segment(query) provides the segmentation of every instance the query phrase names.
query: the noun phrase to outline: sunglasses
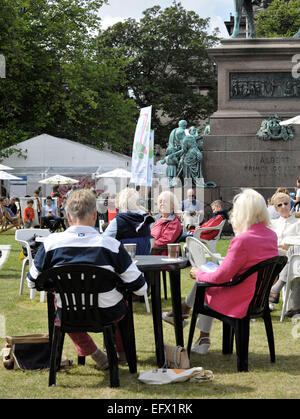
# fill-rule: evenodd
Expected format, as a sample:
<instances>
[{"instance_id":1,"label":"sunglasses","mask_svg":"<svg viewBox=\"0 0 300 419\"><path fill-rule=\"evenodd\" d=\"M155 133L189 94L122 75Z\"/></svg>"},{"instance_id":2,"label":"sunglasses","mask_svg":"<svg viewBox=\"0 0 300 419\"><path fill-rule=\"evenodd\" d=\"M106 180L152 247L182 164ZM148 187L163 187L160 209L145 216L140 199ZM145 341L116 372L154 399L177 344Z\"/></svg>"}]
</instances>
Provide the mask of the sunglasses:
<instances>
[{"instance_id":1,"label":"sunglasses","mask_svg":"<svg viewBox=\"0 0 300 419\"><path fill-rule=\"evenodd\" d=\"M279 208L283 206L283 205L286 206L287 206L291 203L287 202L283 202L285 203L281 203L277 204L277 208Z\"/></svg>"}]
</instances>

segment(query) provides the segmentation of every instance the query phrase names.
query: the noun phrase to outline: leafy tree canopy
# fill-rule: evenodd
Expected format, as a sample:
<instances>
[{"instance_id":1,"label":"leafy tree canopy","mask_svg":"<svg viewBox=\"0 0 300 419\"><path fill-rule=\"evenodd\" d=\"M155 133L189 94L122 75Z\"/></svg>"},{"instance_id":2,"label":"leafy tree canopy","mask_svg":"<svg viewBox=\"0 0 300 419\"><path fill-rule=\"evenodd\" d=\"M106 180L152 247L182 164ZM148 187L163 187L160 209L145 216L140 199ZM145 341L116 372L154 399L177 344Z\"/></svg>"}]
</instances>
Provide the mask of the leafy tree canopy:
<instances>
[{"instance_id":1,"label":"leafy tree canopy","mask_svg":"<svg viewBox=\"0 0 300 419\"><path fill-rule=\"evenodd\" d=\"M170 131L179 120L186 119L189 124L194 124L205 118L215 110L216 102L216 79L211 62L208 57L206 49L214 46L217 41L217 30L211 35L207 35L209 19L203 19L196 12L184 10L180 2L174 1L172 5L163 10L158 5L145 10L141 20L128 19L124 22L115 24L99 34L99 53L106 56L119 58L123 57L126 63L127 88L140 108L152 105L153 111L152 126L155 130L155 143L166 144ZM209 93L205 95L201 95L198 88L202 86L208 87Z\"/></svg>"},{"instance_id":2,"label":"leafy tree canopy","mask_svg":"<svg viewBox=\"0 0 300 419\"><path fill-rule=\"evenodd\" d=\"M101 148L105 142L110 142L114 150L127 153L133 137L137 110L135 103L124 94L126 83L123 60L108 57L104 58L97 53L95 40L100 26L99 9L107 0L3 0L0 18L0 54L4 55L6 62L6 78L0 79L0 150L36 135L43 133L67 138Z\"/></svg>"},{"instance_id":3,"label":"leafy tree canopy","mask_svg":"<svg viewBox=\"0 0 300 419\"><path fill-rule=\"evenodd\" d=\"M268 7L268 8L261 11L256 15L256 21L257 37L291 37L300 29L300 0L292 0L288 1L284 0L274 0Z\"/></svg>"}]
</instances>

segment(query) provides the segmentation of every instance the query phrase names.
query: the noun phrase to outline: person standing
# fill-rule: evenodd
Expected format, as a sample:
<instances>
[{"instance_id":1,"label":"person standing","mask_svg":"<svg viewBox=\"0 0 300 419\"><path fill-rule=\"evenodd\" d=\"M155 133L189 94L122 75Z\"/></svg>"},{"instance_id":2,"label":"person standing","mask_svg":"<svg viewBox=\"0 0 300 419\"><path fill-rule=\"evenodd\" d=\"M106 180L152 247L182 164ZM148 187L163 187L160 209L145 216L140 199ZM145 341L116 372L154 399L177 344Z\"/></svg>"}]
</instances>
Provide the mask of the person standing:
<instances>
[{"instance_id":1,"label":"person standing","mask_svg":"<svg viewBox=\"0 0 300 419\"><path fill-rule=\"evenodd\" d=\"M24 228L28 228L32 227L34 219L35 219L35 215L33 206L34 202L31 198L27 201L27 205L24 209L23 216Z\"/></svg>"}]
</instances>

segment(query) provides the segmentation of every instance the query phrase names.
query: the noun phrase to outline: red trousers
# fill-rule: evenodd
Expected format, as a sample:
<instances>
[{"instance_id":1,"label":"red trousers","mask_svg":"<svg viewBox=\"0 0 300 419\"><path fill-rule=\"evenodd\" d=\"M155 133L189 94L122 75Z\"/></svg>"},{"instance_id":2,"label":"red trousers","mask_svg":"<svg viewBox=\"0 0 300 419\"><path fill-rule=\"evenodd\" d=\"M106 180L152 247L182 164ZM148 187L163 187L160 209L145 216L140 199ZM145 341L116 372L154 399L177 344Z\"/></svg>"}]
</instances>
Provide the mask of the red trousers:
<instances>
[{"instance_id":1,"label":"red trousers","mask_svg":"<svg viewBox=\"0 0 300 419\"><path fill-rule=\"evenodd\" d=\"M67 333L74 344L77 352L79 356L87 356L93 354L97 349L97 347L93 340L89 334L85 332L74 332L72 333ZM116 343L116 347L118 352L124 352L122 341L119 329L117 328L115 337ZM59 326L60 320L57 315L55 319L55 324ZM113 323L116 323L121 320L125 316L122 316ZM56 299L54 300L55 309L57 310Z\"/></svg>"},{"instance_id":2,"label":"red trousers","mask_svg":"<svg viewBox=\"0 0 300 419\"><path fill-rule=\"evenodd\" d=\"M89 334L85 332L80 332L76 333L67 333L74 344L77 352L79 356L86 356L90 355L96 351L97 347L93 340ZM117 351L120 352L124 352L120 333L118 328L117 327L116 334L116 343Z\"/></svg>"}]
</instances>

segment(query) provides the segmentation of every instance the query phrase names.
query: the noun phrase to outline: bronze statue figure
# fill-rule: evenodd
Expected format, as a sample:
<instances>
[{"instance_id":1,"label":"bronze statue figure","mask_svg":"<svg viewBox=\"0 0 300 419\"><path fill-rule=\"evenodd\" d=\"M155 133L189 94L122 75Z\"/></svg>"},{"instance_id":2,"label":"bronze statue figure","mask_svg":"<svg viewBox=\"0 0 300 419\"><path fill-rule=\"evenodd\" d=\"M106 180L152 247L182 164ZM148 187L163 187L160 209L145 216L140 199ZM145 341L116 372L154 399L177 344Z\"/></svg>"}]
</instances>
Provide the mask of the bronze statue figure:
<instances>
[{"instance_id":1,"label":"bronze statue figure","mask_svg":"<svg viewBox=\"0 0 300 419\"><path fill-rule=\"evenodd\" d=\"M249 38L255 38L256 34L253 15L253 3L257 4L257 0L234 0L235 11L234 18L234 25L233 34L232 32L231 38L235 38L238 36L239 32L240 23L242 15L242 10L244 6L249 27Z\"/></svg>"},{"instance_id":2,"label":"bronze statue figure","mask_svg":"<svg viewBox=\"0 0 300 419\"><path fill-rule=\"evenodd\" d=\"M191 179L194 186L208 187L217 187L214 181L206 182L204 181L202 171L202 160L203 156L201 151L203 147L203 135L200 135L198 129L192 126L187 130L187 122L183 120L178 123L178 128L173 129L169 137L169 141L165 157L160 162L167 165L166 174L169 186L172 188L176 186L178 177L179 178L184 181L187 179ZM209 135L210 131L209 126L205 126L204 135Z\"/></svg>"},{"instance_id":3,"label":"bronze statue figure","mask_svg":"<svg viewBox=\"0 0 300 419\"><path fill-rule=\"evenodd\" d=\"M176 152L180 150L181 150L182 146L183 139L185 135L185 130L187 127L187 123L185 120L181 120L178 124L178 128L173 129L169 137L169 146L172 147L173 151Z\"/></svg>"},{"instance_id":4,"label":"bronze statue figure","mask_svg":"<svg viewBox=\"0 0 300 419\"><path fill-rule=\"evenodd\" d=\"M239 30L243 7L244 7L249 27L249 38L255 38L256 32L254 21L253 8L253 4L258 5L263 4L264 8L267 8L268 2L261 0L233 0L235 9L234 20L234 28L232 33L231 38L236 38L239 34ZM300 38L300 27L298 31L292 38Z\"/></svg>"},{"instance_id":5,"label":"bronze statue figure","mask_svg":"<svg viewBox=\"0 0 300 419\"><path fill-rule=\"evenodd\" d=\"M175 187L176 185L177 169L179 162L178 157L179 157L183 154L183 150L180 150L175 152L174 148L170 145L169 145L166 151L166 157L161 160L160 159L161 164L167 164L166 175L168 179L169 188L170 187Z\"/></svg>"}]
</instances>

